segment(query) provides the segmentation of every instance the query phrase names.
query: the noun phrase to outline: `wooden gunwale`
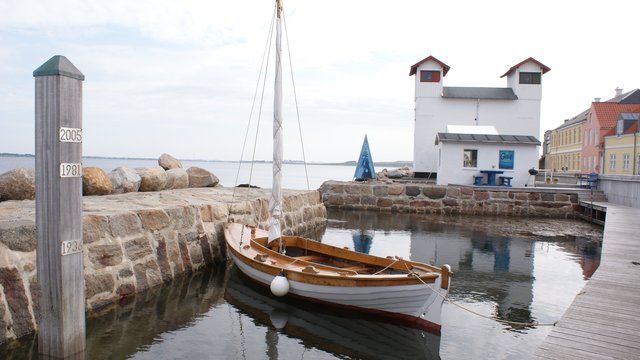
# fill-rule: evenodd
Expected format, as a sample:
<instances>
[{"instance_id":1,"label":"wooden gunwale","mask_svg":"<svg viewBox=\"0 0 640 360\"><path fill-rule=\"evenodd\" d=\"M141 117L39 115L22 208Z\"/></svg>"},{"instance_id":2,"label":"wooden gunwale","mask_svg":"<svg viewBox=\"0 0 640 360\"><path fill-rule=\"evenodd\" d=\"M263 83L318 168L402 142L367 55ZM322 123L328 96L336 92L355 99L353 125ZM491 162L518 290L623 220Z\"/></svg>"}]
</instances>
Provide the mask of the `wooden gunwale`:
<instances>
[{"instance_id":1,"label":"wooden gunwale","mask_svg":"<svg viewBox=\"0 0 640 360\"><path fill-rule=\"evenodd\" d=\"M425 264L402 260L398 260L393 264L394 260L363 254L362 259L366 260L373 259L371 265L405 270L405 274L361 274L341 268L316 263L283 255L264 246L267 238L259 238L250 240L250 246L246 245L240 250L238 242L230 239L240 239L240 234L232 235L230 227L225 226L226 239L229 244L229 248L236 258L255 269L274 276L283 270L290 281L297 281L310 284L333 286L391 286L425 284L433 283L441 275L436 272L418 273L407 271L407 267L410 269L414 268L423 271L432 267ZM322 244L323 248L315 246L314 241L307 241L303 238L295 237L282 237L288 244L297 245L301 239L308 249L321 250L331 249L336 250L336 254L353 252ZM313 267L318 273L306 273L301 270L309 266ZM253 258L258 254L267 255L264 262ZM348 256L348 260L357 261L358 256ZM362 264L367 265L367 261L359 260ZM398 264L407 264L404 268ZM332 257L340 258L339 254Z\"/></svg>"}]
</instances>

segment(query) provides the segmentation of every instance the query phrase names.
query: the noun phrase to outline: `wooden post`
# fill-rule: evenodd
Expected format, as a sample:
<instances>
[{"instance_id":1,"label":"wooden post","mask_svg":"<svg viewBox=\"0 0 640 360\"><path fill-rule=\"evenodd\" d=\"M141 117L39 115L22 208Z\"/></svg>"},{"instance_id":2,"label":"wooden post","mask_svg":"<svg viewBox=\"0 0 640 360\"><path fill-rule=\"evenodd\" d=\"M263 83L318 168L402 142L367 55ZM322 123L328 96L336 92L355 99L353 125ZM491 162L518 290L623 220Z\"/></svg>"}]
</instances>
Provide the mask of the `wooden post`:
<instances>
[{"instance_id":1,"label":"wooden post","mask_svg":"<svg viewBox=\"0 0 640 360\"><path fill-rule=\"evenodd\" d=\"M82 83L84 76L65 56L54 56L33 72L35 79L35 168L36 190L37 266L39 293L39 308L38 321L39 325L38 344L39 353L47 357L64 359L82 357L85 349L85 307L82 238L82 171L81 167L82 147Z\"/></svg>"}]
</instances>

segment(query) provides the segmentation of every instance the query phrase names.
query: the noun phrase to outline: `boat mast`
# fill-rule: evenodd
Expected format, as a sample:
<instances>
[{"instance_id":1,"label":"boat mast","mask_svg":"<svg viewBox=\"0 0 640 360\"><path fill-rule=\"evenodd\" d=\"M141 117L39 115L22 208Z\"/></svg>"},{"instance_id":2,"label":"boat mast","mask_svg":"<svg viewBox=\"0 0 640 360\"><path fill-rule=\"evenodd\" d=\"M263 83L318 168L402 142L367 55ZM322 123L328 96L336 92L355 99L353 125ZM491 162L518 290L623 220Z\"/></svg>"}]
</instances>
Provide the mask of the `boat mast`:
<instances>
[{"instance_id":1,"label":"boat mast","mask_svg":"<svg viewBox=\"0 0 640 360\"><path fill-rule=\"evenodd\" d=\"M269 223L269 241L280 238L281 234L281 228L280 223L282 211L282 195L281 174L283 158L282 107L282 71L281 56L282 52L281 45L281 36L282 0L276 0L277 11L276 24L275 84L274 89L274 107L273 130L273 177L271 197L269 203L270 216Z\"/></svg>"}]
</instances>

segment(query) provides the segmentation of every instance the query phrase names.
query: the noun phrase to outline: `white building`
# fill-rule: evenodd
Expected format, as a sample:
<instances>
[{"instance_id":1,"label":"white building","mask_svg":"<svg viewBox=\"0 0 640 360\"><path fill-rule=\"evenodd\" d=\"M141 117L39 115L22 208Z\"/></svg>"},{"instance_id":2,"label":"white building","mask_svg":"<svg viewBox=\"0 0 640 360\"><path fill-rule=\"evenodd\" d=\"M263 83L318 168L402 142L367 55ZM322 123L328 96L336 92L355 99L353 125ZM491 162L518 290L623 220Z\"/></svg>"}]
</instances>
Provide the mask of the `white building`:
<instances>
[{"instance_id":1,"label":"white building","mask_svg":"<svg viewBox=\"0 0 640 360\"><path fill-rule=\"evenodd\" d=\"M510 185L516 187L522 187L533 184L530 178L528 170L536 165L538 160L538 147L541 143L535 137L524 135L511 135L499 134L493 126L447 126L447 132L440 132L436 135L435 146L438 155L437 162L437 184L441 185L454 184L474 184L476 176L482 176L481 183L486 184L489 176L480 172L484 170L497 171L494 184L501 185L501 177L509 178Z\"/></svg>"},{"instance_id":2,"label":"white building","mask_svg":"<svg viewBox=\"0 0 640 360\"><path fill-rule=\"evenodd\" d=\"M415 74L415 118L414 141L414 168L416 177L429 177L438 172L438 154L434 140L437 134L446 132L447 125L486 125L496 127L498 134L538 137L540 133L540 112L542 75L551 69L531 57L509 69L502 77L507 77L507 88L471 87L443 87L443 79L451 68L431 55L410 67L410 76ZM522 164L523 168L537 167L537 157L530 163ZM460 158L455 164L463 162Z\"/></svg>"}]
</instances>

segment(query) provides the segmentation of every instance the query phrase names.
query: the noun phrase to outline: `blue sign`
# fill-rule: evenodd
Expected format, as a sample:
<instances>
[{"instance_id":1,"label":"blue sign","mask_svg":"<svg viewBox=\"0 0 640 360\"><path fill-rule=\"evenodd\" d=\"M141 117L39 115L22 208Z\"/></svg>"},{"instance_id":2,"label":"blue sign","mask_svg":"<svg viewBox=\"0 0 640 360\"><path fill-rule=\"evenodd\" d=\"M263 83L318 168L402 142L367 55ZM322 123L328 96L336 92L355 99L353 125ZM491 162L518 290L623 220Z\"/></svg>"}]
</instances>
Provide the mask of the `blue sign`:
<instances>
[{"instance_id":1,"label":"blue sign","mask_svg":"<svg viewBox=\"0 0 640 360\"><path fill-rule=\"evenodd\" d=\"M502 169L510 169L510 170L514 169L514 151L512 150L500 150L499 153L499 168Z\"/></svg>"}]
</instances>

